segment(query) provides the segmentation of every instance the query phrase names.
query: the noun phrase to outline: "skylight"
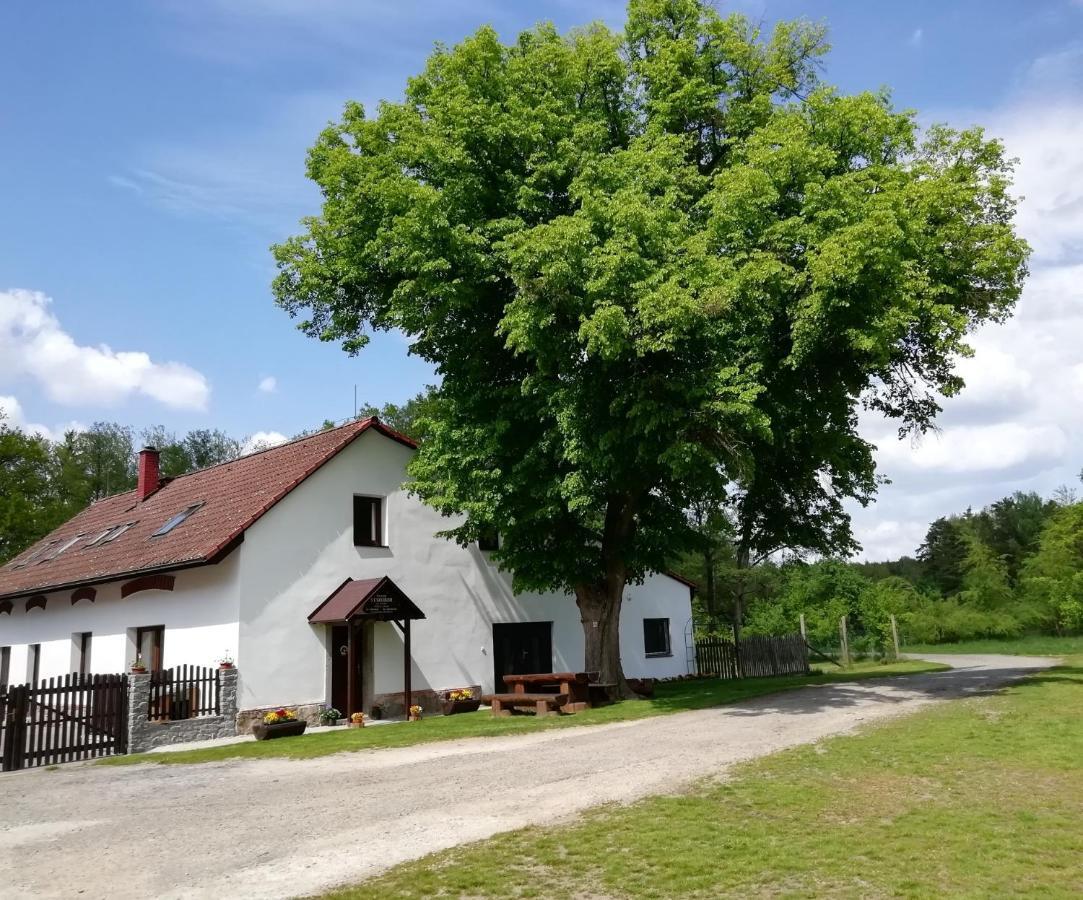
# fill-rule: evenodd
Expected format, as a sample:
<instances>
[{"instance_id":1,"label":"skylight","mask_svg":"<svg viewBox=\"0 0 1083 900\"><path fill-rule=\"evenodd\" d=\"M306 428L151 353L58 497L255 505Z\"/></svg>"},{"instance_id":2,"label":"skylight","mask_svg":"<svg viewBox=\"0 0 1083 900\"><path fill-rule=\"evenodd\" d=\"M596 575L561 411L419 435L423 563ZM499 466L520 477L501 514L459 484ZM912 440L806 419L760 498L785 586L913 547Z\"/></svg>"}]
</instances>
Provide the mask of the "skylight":
<instances>
[{"instance_id":1,"label":"skylight","mask_svg":"<svg viewBox=\"0 0 1083 900\"><path fill-rule=\"evenodd\" d=\"M190 506L175 515L168 520L156 531L152 535L152 537L164 535L170 532L181 524L204 504L201 502Z\"/></svg>"},{"instance_id":2,"label":"skylight","mask_svg":"<svg viewBox=\"0 0 1083 900\"><path fill-rule=\"evenodd\" d=\"M89 541L84 549L101 545L113 541L135 524L134 522L130 522L121 525L113 526L98 534L90 541Z\"/></svg>"},{"instance_id":3,"label":"skylight","mask_svg":"<svg viewBox=\"0 0 1083 900\"><path fill-rule=\"evenodd\" d=\"M38 560L39 564L53 559L63 553L85 536L85 533L80 533L68 539L63 541L58 540L50 544L50 548L55 546L55 549L45 554Z\"/></svg>"},{"instance_id":4,"label":"skylight","mask_svg":"<svg viewBox=\"0 0 1083 900\"><path fill-rule=\"evenodd\" d=\"M12 564L11 568L14 569L25 567L40 557L60 541L52 541L33 552L28 556L23 559Z\"/></svg>"}]
</instances>

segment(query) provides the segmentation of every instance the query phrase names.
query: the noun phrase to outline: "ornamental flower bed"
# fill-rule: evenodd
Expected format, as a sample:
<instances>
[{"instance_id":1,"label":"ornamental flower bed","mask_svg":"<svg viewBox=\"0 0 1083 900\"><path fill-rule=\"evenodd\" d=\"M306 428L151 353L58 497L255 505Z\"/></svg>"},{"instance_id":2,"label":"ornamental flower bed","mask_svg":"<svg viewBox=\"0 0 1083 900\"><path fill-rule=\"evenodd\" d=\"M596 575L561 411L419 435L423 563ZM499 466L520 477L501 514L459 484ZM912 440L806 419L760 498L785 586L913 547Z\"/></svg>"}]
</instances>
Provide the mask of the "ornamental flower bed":
<instances>
[{"instance_id":1,"label":"ornamental flower bed","mask_svg":"<svg viewBox=\"0 0 1083 900\"><path fill-rule=\"evenodd\" d=\"M464 712L477 711L480 705L480 698L476 697L473 690L468 688L463 688L445 692L443 703L443 715L451 715Z\"/></svg>"},{"instance_id":2,"label":"ornamental flower bed","mask_svg":"<svg viewBox=\"0 0 1083 900\"><path fill-rule=\"evenodd\" d=\"M303 734L307 726L307 722L298 718L295 710L284 708L280 708L264 714L263 721L253 725L253 733L257 740L266 740Z\"/></svg>"}]
</instances>

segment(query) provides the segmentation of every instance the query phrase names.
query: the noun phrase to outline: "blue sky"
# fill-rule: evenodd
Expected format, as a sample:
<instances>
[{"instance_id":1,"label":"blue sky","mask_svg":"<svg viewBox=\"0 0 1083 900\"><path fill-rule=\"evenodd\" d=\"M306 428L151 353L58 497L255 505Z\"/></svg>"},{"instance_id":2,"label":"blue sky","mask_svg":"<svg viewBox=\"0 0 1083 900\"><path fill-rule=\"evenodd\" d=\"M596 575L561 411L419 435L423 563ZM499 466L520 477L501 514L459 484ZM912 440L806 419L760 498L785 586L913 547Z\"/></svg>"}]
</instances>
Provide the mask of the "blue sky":
<instances>
[{"instance_id":1,"label":"blue sky","mask_svg":"<svg viewBox=\"0 0 1083 900\"><path fill-rule=\"evenodd\" d=\"M101 419L173 428L220 427L236 435L291 433L351 413L354 383L363 401L403 401L431 378L396 335L380 335L358 359L302 336L270 299L270 244L294 232L301 216L318 211L318 197L303 175L305 149L346 100L397 99L406 77L420 68L435 41L452 42L489 22L506 38L542 19L565 28L597 18L620 27L624 3L598 2L346 2L342 0L148 0L94 4L55 1L0 8L0 32L7 37L0 63L0 322L0 403L15 420L48 432ZM864 425L881 446L881 467L895 481L876 508L857 517L870 557L913 549L930 516L987 502L1016 487L1049 491L1083 467L1083 416L1074 409L1082 385L1080 285L1083 264L1083 3L1073 1L880 3L763 1L720 4L765 22L801 16L828 23L833 47L824 76L847 91L890 86L899 105L917 109L923 120L986 124L1023 160L1019 189L1027 194L1020 225L1037 248L1031 285L1012 325L976 336L977 356L966 364L973 390L948 406L942 433L915 446L897 444L881 422Z\"/></svg>"}]
</instances>

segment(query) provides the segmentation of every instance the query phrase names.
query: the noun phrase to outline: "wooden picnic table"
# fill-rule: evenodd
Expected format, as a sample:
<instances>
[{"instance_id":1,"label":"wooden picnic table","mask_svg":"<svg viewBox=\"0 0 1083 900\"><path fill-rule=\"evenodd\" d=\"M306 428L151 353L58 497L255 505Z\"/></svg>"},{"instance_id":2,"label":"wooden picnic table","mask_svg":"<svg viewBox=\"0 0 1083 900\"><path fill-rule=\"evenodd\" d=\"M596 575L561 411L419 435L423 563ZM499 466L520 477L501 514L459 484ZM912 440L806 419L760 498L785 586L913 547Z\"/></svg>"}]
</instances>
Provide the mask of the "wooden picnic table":
<instances>
[{"instance_id":1,"label":"wooden picnic table","mask_svg":"<svg viewBox=\"0 0 1083 900\"><path fill-rule=\"evenodd\" d=\"M572 713L590 708L591 704L589 674L581 672L555 672L551 673L511 674L504 676L504 682L515 694L538 693L565 694L567 698L561 707L561 711Z\"/></svg>"}]
</instances>

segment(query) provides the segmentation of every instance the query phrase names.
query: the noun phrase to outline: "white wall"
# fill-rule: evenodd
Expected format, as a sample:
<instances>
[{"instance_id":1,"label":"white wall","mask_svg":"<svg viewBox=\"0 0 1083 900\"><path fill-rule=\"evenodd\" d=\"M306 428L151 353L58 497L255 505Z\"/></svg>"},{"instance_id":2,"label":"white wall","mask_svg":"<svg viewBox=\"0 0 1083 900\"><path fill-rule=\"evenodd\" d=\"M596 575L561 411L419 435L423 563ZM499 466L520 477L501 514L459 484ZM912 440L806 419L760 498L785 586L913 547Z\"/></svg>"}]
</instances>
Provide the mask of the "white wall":
<instances>
[{"instance_id":1,"label":"white wall","mask_svg":"<svg viewBox=\"0 0 1083 900\"><path fill-rule=\"evenodd\" d=\"M247 709L283 704L319 703L329 701L328 627L308 625L307 616L347 578L391 577L428 616L412 624L413 687L439 690L476 683L493 691L492 623L552 621L554 669L579 671L583 666L583 632L572 596L511 593L509 576L498 571L477 547L464 548L434 535L450 523L400 489L412 450L369 430L286 497L248 531L241 546L219 565L178 571L174 592L148 591L120 599L120 582L99 587L96 601L70 605L70 592L49 594L47 608L26 613L21 602L11 617L0 615L0 646L12 645L11 682L19 683L26 669L26 645L42 643L41 678L72 671L72 633L93 631L91 660L93 672L124 672L134 653L127 632L139 626L165 625L165 667L181 664L211 665L228 651L233 654L241 673L240 708ZM627 588L621 627L623 663L628 676L663 677L687 672L684 632L692 613L688 588L666 576L654 576L642 585ZM390 623L375 624L372 693L392 693L403 689L402 636ZM352 495L384 496L386 548L354 547L352 537ZM646 658L643 649L643 617L670 618L672 657Z\"/></svg>"},{"instance_id":2,"label":"white wall","mask_svg":"<svg viewBox=\"0 0 1083 900\"><path fill-rule=\"evenodd\" d=\"M129 631L138 627L161 625L165 626L163 664L166 668L181 664L212 665L228 651L235 653L238 645L238 595L239 551L235 552L218 565L178 571L173 592L153 590L136 593L126 598L120 598L121 581L98 586L95 601L81 600L73 606L70 591L47 593L46 609L25 611L25 600L16 600L12 615L0 615L0 646L12 646L10 677L12 683L23 683L27 670L28 645L41 643L40 679L54 677L74 671L73 634L89 631L92 635L89 671L93 674L124 673L135 655Z\"/></svg>"},{"instance_id":3,"label":"white wall","mask_svg":"<svg viewBox=\"0 0 1083 900\"><path fill-rule=\"evenodd\" d=\"M412 624L413 688L439 690L474 683L493 690L492 622L552 621L555 669L583 668L583 634L573 597L511 593L509 577L497 571L477 547L464 548L434 535L450 523L403 491L404 469L413 451L370 430L277 505L248 531L241 555L241 624L238 662L242 675L241 708L324 702L329 698L329 661L325 645L328 628L308 625L307 616L346 579L389 576L428 616ZM622 621L623 661L627 675L661 677L687 672L683 633L691 614L689 588L665 576L654 576L641 586L629 586ZM374 634L374 693L400 692L403 682L402 636L390 623L376 623ZM352 495L384 496L386 548L354 547L352 537ZM643 617L669 617L673 656L647 659L643 653Z\"/></svg>"}]
</instances>

